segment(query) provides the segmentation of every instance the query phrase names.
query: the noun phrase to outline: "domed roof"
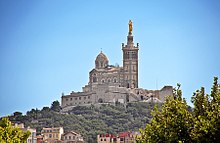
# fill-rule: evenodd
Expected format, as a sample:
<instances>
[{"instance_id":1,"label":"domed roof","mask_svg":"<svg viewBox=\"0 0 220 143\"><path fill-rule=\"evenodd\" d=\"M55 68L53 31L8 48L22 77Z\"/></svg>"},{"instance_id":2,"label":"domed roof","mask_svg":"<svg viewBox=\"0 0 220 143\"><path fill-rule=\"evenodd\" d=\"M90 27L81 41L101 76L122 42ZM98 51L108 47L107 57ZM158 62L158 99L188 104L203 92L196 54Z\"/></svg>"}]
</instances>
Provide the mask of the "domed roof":
<instances>
[{"instance_id":1,"label":"domed roof","mask_svg":"<svg viewBox=\"0 0 220 143\"><path fill-rule=\"evenodd\" d=\"M102 54L102 50L99 55L96 57L96 61L108 61L108 60L107 56L103 53Z\"/></svg>"},{"instance_id":2,"label":"domed roof","mask_svg":"<svg viewBox=\"0 0 220 143\"><path fill-rule=\"evenodd\" d=\"M103 53L102 54L102 50L99 55L96 57L95 64L96 69L103 69L108 66L108 60L107 56Z\"/></svg>"}]
</instances>

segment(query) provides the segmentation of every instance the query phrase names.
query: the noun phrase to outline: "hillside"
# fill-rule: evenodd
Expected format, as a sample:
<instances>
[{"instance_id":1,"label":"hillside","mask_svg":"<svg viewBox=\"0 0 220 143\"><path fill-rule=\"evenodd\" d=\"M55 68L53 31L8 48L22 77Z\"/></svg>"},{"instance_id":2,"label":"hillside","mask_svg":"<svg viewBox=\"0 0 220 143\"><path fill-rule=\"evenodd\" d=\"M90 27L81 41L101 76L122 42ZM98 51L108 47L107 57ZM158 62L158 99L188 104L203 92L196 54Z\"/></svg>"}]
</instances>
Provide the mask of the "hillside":
<instances>
[{"instance_id":1,"label":"hillside","mask_svg":"<svg viewBox=\"0 0 220 143\"><path fill-rule=\"evenodd\" d=\"M26 127L29 126L37 129L37 133L40 134L41 129L44 127L54 127L63 126L65 131L73 130L83 135L85 141L92 143L92 142L96 142L96 138L98 134L104 134L109 133L116 134L120 132L127 131L137 131L141 128L144 128L149 121L151 117L150 113L155 104L153 103L138 102L134 103L130 103L125 106L121 104L115 106L111 105L105 105L105 104L98 106L91 105L86 107L84 106L80 106L76 107L71 111L67 114L61 114L58 112L60 106L58 101L54 101L51 107L45 107L41 110L35 109L28 111L26 115L23 115L19 112L15 112L13 116L10 116L10 120L13 122L24 122ZM54 102L58 102L56 105Z\"/></svg>"}]
</instances>

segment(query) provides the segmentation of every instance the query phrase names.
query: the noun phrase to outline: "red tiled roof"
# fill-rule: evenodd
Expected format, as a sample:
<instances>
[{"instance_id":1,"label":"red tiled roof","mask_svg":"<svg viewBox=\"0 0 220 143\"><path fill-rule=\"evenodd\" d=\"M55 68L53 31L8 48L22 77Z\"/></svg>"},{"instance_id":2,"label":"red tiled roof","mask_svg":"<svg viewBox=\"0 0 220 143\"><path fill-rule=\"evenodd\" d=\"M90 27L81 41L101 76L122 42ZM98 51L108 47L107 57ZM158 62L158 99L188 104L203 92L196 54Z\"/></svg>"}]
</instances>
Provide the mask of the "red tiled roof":
<instances>
[{"instance_id":1,"label":"red tiled roof","mask_svg":"<svg viewBox=\"0 0 220 143\"><path fill-rule=\"evenodd\" d=\"M103 134L99 136L102 137L112 137L110 138L116 137L112 134Z\"/></svg>"},{"instance_id":2,"label":"red tiled roof","mask_svg":"<svg viewBox=\"0 0 220 143\"><path fill-rule=\"evenodd\" d=\"M119 137L123 137L130 136L130 132L121 132L120 134L119 132Z\"/></svg>"}]
</instances>

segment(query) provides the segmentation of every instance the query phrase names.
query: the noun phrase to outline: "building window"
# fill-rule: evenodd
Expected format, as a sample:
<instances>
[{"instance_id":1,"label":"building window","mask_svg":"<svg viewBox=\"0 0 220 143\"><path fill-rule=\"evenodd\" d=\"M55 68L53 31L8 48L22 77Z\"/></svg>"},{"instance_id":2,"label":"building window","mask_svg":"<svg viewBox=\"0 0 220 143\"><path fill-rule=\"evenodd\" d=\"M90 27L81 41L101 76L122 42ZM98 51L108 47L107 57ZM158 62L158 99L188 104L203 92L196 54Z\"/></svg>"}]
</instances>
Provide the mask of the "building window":
<instances>
[{"instance_id":1,"label":"building window","mask_svg":"<svg viewBox=\"0 0 220 143\"><path fill-rule=\"evenodd\" d=\"M93 82L97 82L97 78L95 77L93 77Z\"/></svg>"},{"instance_id":2,"label":"building window","mask_svg":"<svg viewBox=\"0 0 220 143\"><path fill-rule=\"evenodd\" d=\"M111 81L111 79L108 79L109 84Z\"/></svg>"},{"instance_id":3,"label":"building window","mask_svg":"<svg viewBox=\"0 0 220 143\"><path fill-rule=\"evenodd\" d=\"M117 81L115 77L114 82L115 84Z\"/></svg>"},{"instance_id":4,"label":"building window","mask_svg":"<svg viewBox=\"0 0 220 143\"><path fill-rule=\"evenodd\" d=\"M74 99L77 100L77 98Z\"/></svg>"},{"instance_id":5,"label":"building window","mask_svg":"<svg viewBox=\"0 0 220 143\"><path fill-rule=\"evenodd\" d=\"M106 141L106 139L103 140Z\"/></svg>"},{"instance_id":6,"label":"building window","mask_svg":"<svg viewBox=\"0 0 220 143\"><path fill-rule=\"evenodd\" d=\"M86 99L86 97L83 98Z\"/></svg>"},{"instance_id":7,"label":"building window","mask_svg":"<svg viewBox=\"0 0 220 143\"><path fill-rule=\"evenodd\" d=\"M128 82L127 84L127 88L130 88L130 84Z\"/></svg>"},{"instance_id":8,"label":"building window","mask_svg":"<svg viewBox=\"0 0 220 143\"><path fill-rule=\"evenodd\" d=\"M81 100L81 97L79 97L79 100Z\"/></svg>"},{"instance_id":9,"label":"building window","mask_svg":"<svg viewBox=\"0 0 220 143\"><path fill-rule=\"evenodd\" d=\"M90 99L90 96L88 96L88 99Z\"/></svg>"},{"instance_id":10,"label":"building window","mask_svg":"<svg viewBox=\"0 0 220 143\"><path fill-rule=\"evenodd\" d=\"M69 139L71 139L71 136L69 136Z\"/></svg>"},{"instance_id":11,"label":"building window","mask_svg":"<svg viewBox=\"0 0 220 143\"><path fill-rule=\"evenodd\" d=\"M103 99L99 98L98 101L99 103L103 103Z\"/></svg>"},{"instance_id":12,"label":"building window","mask_svg":"<svg viewBox=\"0 0 220 143\"><path fill-rule=\"evenodd\" d=\"M65 100L68 101L68 98Z\"/></svg>"},{"instance_id":13,"label":"building window","mask_svg":"<svg viewBox=\"0 0 220 143\"><path fill-rule=\"evenodd\" d=\"M72 101L72 98L69 99Z\"/></svg>"}]
</instances>

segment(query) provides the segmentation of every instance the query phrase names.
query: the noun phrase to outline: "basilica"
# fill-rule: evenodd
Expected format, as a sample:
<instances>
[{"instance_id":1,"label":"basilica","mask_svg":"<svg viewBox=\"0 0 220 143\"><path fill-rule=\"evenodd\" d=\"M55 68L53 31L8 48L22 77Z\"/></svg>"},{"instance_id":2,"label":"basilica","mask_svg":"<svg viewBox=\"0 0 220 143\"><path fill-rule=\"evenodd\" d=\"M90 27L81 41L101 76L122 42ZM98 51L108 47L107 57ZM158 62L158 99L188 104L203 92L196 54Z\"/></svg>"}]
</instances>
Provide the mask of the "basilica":
<instances>
[{"instance_id":1,"label":"basilica","mask_svg":"<svg viewBox=\"0 0 220 143\"><path fill-rule=\"evenodd\" d=\"M123 66L114 66L109 64L108 57L101 51L97 56L95 60L95 66L89 73L89 80L88 84L82 87L83 92L72 92L67 95L62 94L61 101L62 111L65 112L71 109L76 106L82 106L94 104L103 104L105 103L114 104L117 102L121 103L136 102L164 102L165 96L172 95L172 90L173 90L172 86L165 86L160 90L149 90L138 87L138 58L139 44L134 45L133 37L132 33L133 29L132 21L130 20L128 25L128 29L127 44L122 43Z\"/></svg>"}]
</instances>

